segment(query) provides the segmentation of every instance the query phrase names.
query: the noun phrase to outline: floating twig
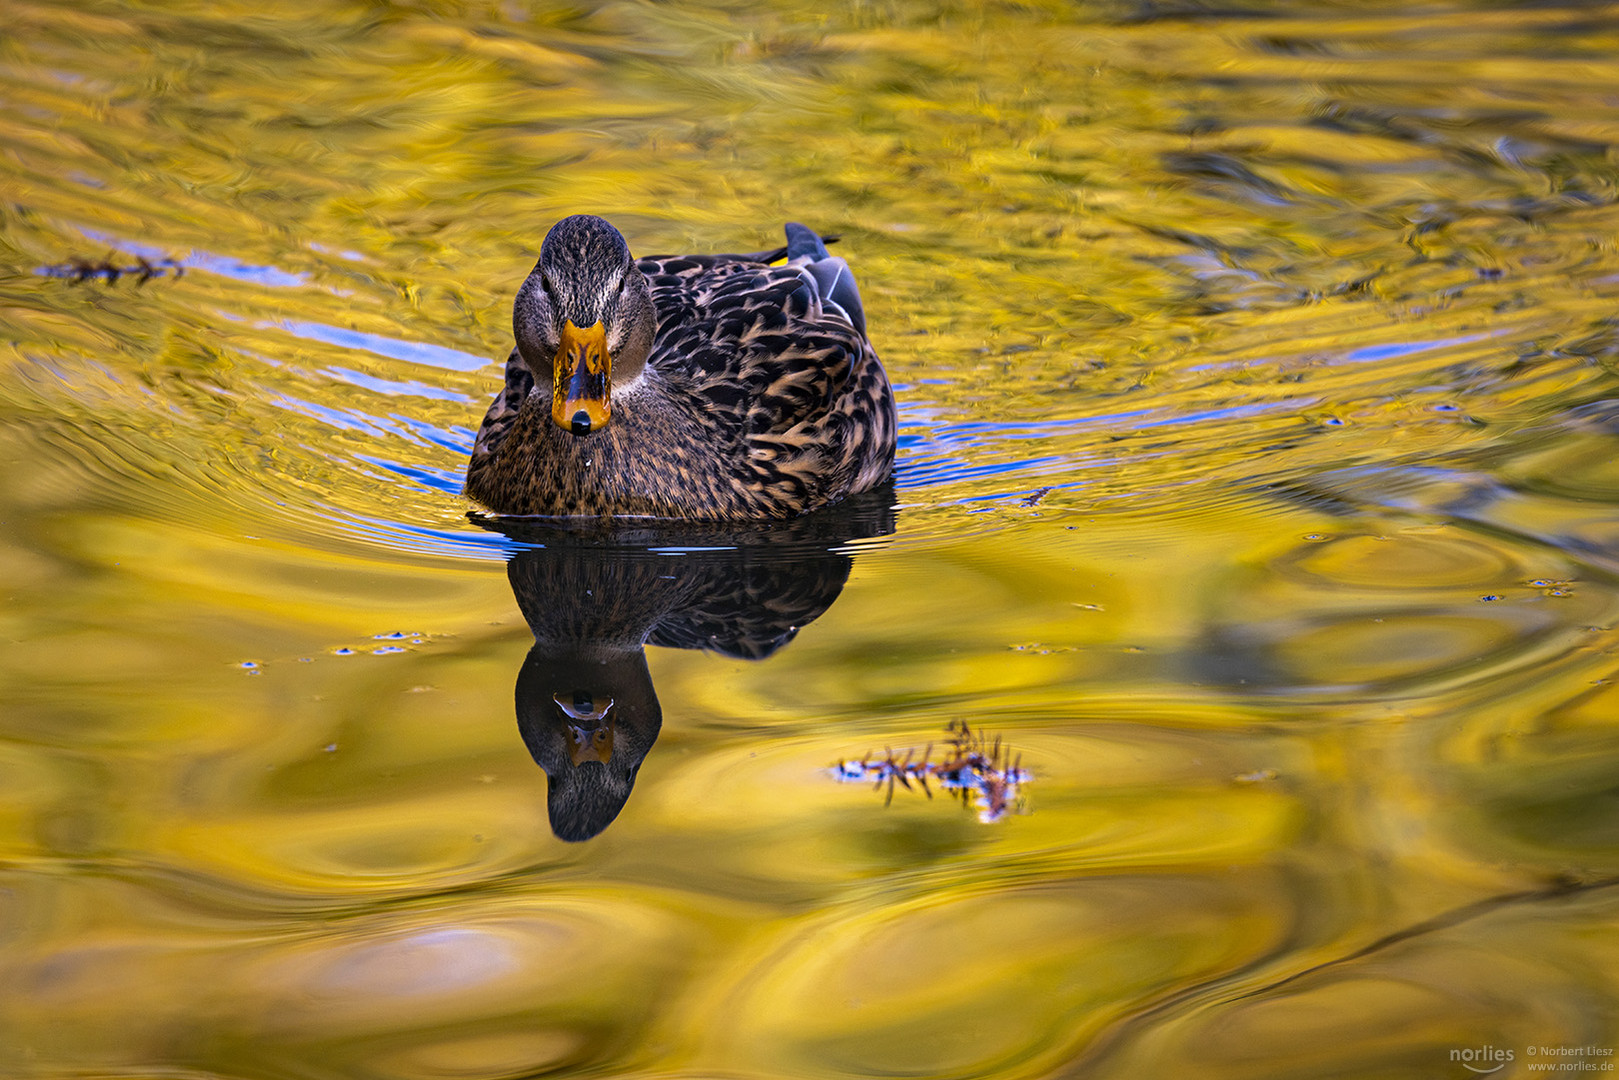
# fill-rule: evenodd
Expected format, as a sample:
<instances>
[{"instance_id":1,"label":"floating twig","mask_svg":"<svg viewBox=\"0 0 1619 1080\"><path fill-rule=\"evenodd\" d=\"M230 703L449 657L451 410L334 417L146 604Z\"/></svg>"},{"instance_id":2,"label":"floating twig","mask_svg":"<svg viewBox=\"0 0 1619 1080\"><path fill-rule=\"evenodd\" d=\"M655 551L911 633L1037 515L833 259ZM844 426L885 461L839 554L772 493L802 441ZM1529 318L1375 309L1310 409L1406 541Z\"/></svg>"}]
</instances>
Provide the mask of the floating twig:
<instances>
[{"instance_id":1,"label":"floating twig","mask_svg":"<svg viewBox=\"0 0 1619 1080\"><path fill-rule=\"evenodd\" d=\"M156 277L169 276L175 278L184 277L185 267L172 257L153 261L141 256L135 256L133 265L121 265L113 260L120 258L116 252L110 252L98 262L75 257L63 263L42 267L39 272L44 276L65 279L76 284L99 279L113 284L123 277L134 277L138 286Z\"/></svg>"},{"instance_id":2,"label":"floating twig","mask_svg":"<svg viewBox=\"0 0 1619 1080\"><path fill-rule=\"evenodd\" d=\"M949 725L950 738L939 761L932 761L933 742L917 757L914 748L905 752L903 758L887 747L881 756L869 753L859 760L841 760L831 769L835 777L844 782L872 781L875 788L886 788L885 807L892 802L895 785L911 790L913 781L931 800L930 780L953 795L959 795L965 805L978 807L981 822L993 822L1012 812L1022 812L1021 786L1032 778L1021 766L1021 756L1012 761L998 734L992 742L981 732L974 732L965 720L956 720Z\"/></svg>"}]
</instances>

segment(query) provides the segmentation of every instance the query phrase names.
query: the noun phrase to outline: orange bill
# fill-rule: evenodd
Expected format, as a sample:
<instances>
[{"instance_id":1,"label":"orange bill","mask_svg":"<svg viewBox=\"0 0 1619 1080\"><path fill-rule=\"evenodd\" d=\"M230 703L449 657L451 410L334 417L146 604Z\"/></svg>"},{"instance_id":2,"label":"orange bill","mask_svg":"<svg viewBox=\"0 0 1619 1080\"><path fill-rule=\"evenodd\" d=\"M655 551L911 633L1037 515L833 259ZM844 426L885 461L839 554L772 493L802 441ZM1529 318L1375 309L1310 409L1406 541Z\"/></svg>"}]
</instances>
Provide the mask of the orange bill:
<instances>
[{"instance_id":1,"label":"orange bill","mask_svg":"<svg viewBox=\"0 0 1619 1080\"><path fill-rule=\"evenodd\" d=\"M587 761L596 761L606 764L612 756L616 725L616 720L607 718L614 705L613 698L605 698L599 703L588 694L576 691L568 700L561 695L553 695L553 700L566 718L565 724L570 759L576 767Z\"/></svg>"},{"instance_id":2,"label":"orange bill","mask_svg":"<svg viewBox=\"0 0 1619 1080\"><path fill-rule=\"evenodd\" d=\"M570 759L573 765L578 766L588 761L596 761L606 765L612 757L616 725L610 721L602 727L587 729L571 725L567 727L567 739Z\"/></svg>"},{"instance_id":3,"label":"orange bill","mask_svg":"<svg viewBox=\"0 0 1619 1080\"><path fill-rule=\"evenodd\" d=\"M554 359L553 420L559 426L577 435L584 435L606 426L610 415L609 401L611 358L607 350L604 324L599 321L590 327L579 328L570 320L564 324L559 348Z\"/></svg>"}]
</instances>

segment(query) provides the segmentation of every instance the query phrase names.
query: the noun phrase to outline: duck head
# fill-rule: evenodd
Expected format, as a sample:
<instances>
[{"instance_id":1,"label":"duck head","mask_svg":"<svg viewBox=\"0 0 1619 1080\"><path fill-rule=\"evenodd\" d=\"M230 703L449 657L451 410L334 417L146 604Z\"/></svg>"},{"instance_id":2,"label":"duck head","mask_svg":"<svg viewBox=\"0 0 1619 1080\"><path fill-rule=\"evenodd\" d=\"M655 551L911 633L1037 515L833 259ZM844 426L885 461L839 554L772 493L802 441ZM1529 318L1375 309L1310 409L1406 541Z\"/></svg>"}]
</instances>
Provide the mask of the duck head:
<instances>
[{"instance_id":1,"label":"duck head","mask_svg":"<svg viewBox=\"0 0 1619 1080\"><path fill-rule=\"evenodd\" d=\"M513 324L517 348L536 377L536 392L544 393L544 372L551 372L551 417L555 424L578 437L600 430L610 422L612 393L634 384L643 372L657 323L648 280L635 265L625 238L603 218L579 214L559 221L545 236L538 261L520 289L514 305Z\"/></svg>"}]
</instances>

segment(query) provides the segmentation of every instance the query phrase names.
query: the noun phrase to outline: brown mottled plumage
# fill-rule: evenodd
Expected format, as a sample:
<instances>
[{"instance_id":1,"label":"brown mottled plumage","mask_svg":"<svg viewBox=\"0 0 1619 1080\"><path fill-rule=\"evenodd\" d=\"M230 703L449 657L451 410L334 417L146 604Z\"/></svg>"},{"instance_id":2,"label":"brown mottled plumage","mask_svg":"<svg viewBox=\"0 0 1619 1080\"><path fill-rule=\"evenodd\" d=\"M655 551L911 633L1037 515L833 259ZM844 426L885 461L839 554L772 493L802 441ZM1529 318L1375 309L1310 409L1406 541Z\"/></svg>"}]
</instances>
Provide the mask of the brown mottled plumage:
<instances>
[{"instance_id":1,"label":"brown mottled plumage","mask_svg":"<svg viewBox=\"0 0 1619 1080\"><path fill-rule=\"evenodd\" d=\"M603 219L579 215L553 226L513 308L517 346L507 361L505 387L488 410L472 450L466 493L498 514L632 516L730 521L786 518L875 487L892 472L896 415L888 379L865 333L863 310L848 267L803 226L789 225L787 247L757 254L644 258L634 262L621 235ZM575 411L580 397L564 386L577 356L574 335L594 326L612 363L601 413Z\"/></svg>"}]
</instances>

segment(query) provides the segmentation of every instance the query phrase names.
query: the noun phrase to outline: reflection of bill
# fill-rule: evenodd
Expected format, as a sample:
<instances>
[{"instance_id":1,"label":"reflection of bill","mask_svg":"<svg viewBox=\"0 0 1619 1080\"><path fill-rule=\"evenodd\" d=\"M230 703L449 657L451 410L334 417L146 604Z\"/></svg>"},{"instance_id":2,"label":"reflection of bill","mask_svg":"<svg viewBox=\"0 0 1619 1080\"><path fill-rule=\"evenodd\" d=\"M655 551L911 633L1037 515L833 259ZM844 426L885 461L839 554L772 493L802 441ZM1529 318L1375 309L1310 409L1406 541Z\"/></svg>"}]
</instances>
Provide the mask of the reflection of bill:
<instances>
[{"instance_id":1,"label":"reflection of bill","mask_svg":"<svg viewBox=\"0 0 1619 1080\"><path fill-rule=\"evenodd\" d=\"M618 816L629 797L639 769L661 730L662 712L647 665L645 645L704 649L739 658L764 659L788 643L837 599L852 567L852 556L840 549L851 540L892 533L891 489L884 488L812 515L747 531L700 526L617 529L499 524L500 529L521 542L543 545L519 552L508 565L508 581L535 639L516 681L516 710L523 741L548 778L548 811L552 829L561 840L580 841L596 836Z\"/></svg>"},{"instance_id":2,"label":"reflection of bill","mask_svg":"<svg viewBox=\"0 0 1619 1080\"><path fill-rule=\"evenodd\" d=\"M561 695L553 695L553 702L565 714L570 760L575 767L588 760L606 763L611 757L614 721L607 718L615 703L611 696L599 701L587 691L575 690L571 701L564 701Z\"/></svg>"}]
</instances>

